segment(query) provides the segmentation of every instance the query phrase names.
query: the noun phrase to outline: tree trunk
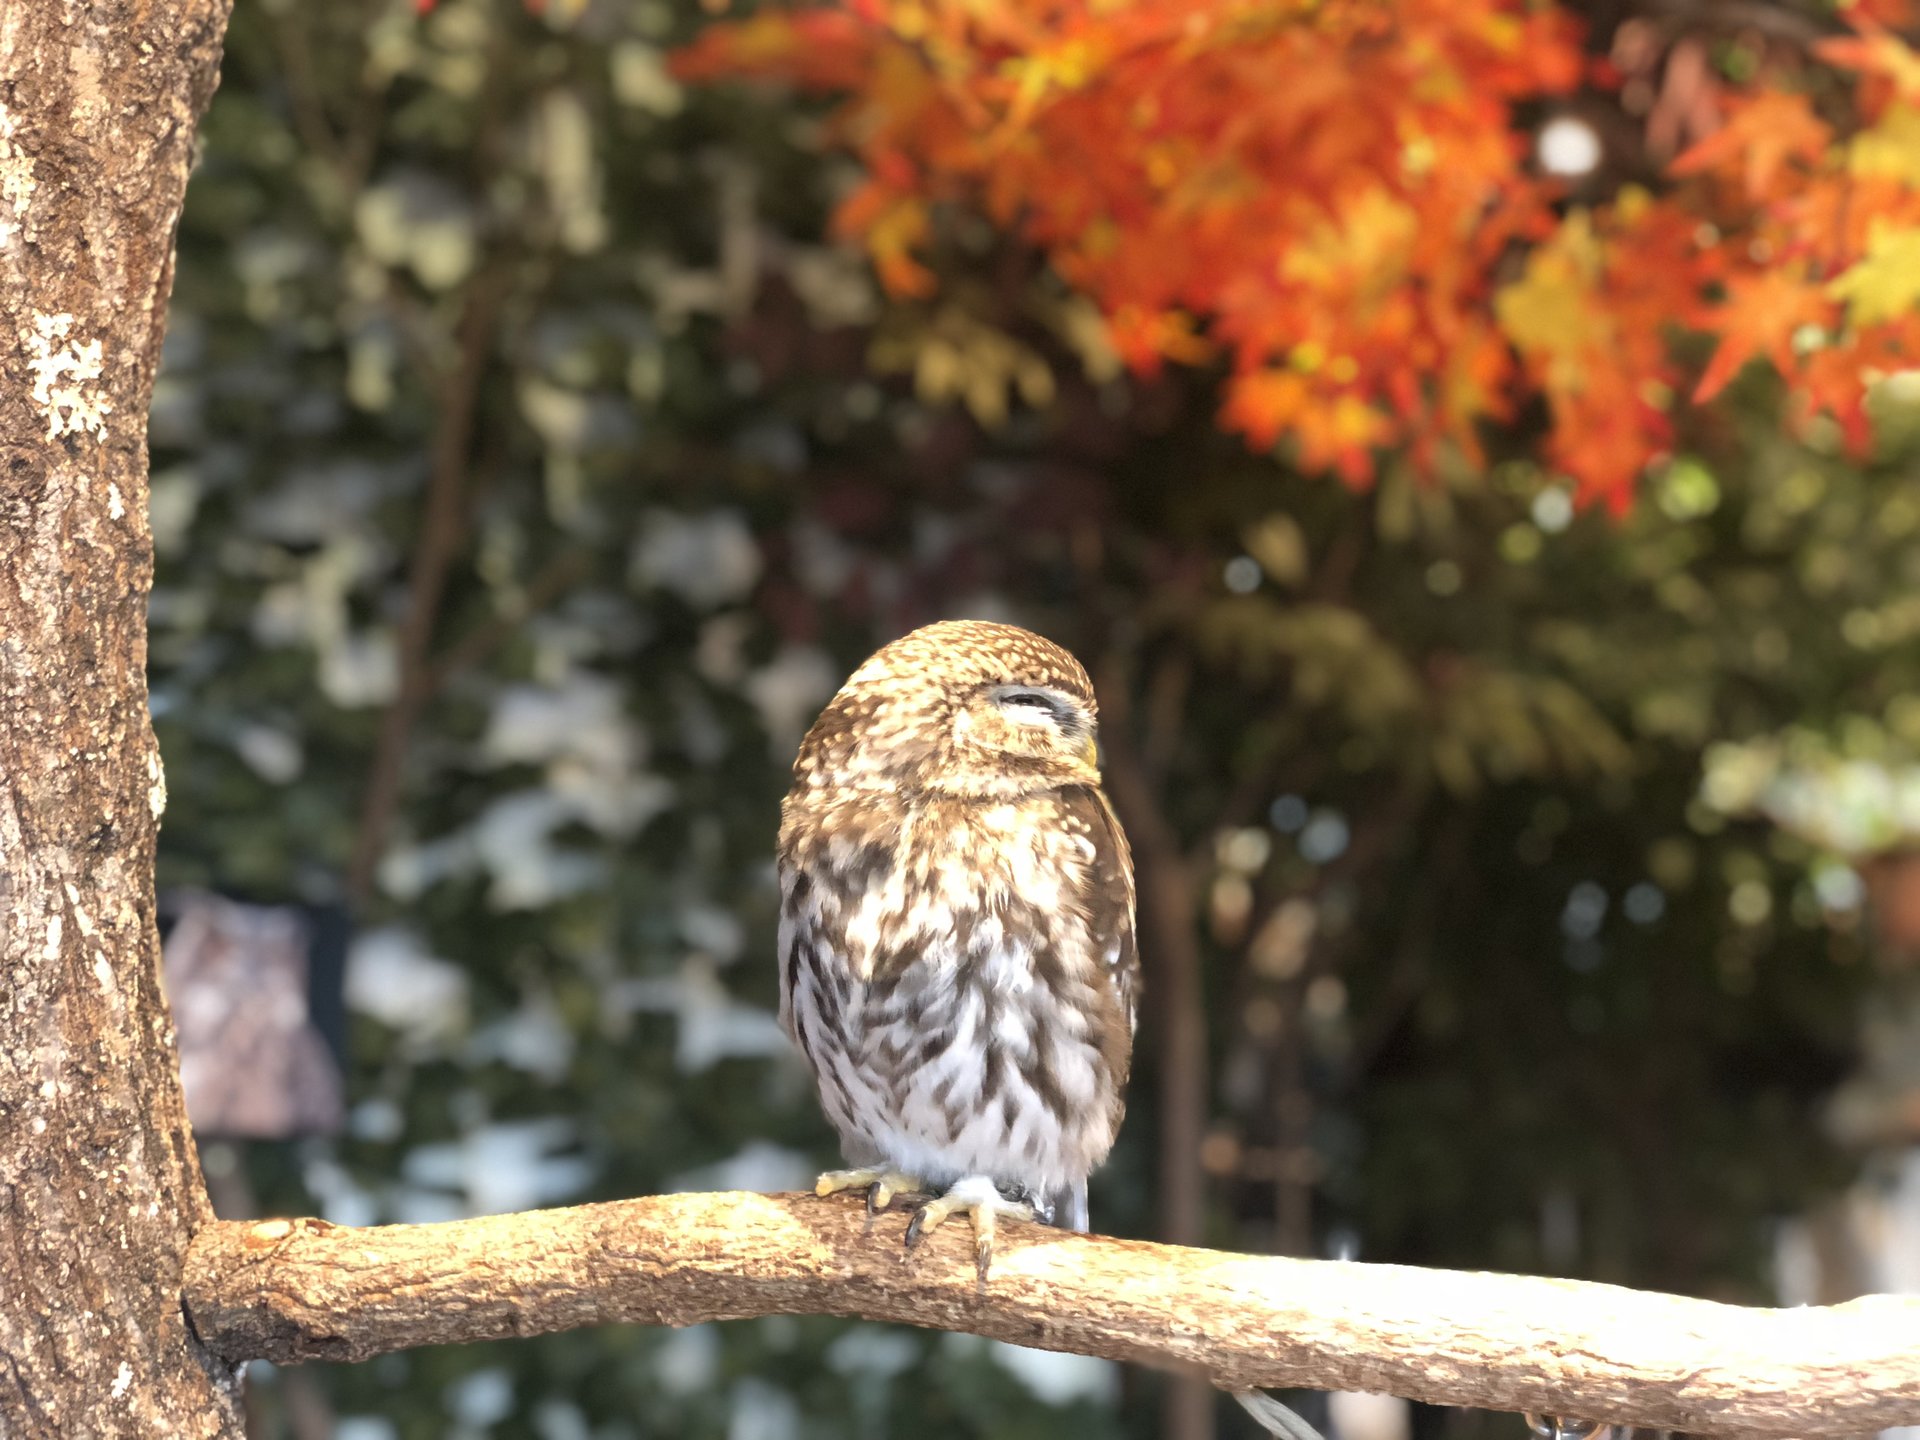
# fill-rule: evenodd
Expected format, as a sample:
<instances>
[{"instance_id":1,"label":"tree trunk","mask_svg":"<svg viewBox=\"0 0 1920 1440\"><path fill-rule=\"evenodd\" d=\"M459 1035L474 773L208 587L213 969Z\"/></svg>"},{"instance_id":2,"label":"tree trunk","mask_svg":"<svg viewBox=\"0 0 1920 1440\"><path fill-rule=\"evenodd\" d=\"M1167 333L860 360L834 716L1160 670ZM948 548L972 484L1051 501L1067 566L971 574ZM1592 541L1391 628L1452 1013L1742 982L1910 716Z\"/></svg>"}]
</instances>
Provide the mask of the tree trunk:
<instances>
[{"instance_id":1,"label":"tree trunk","mask_svg":"<svg viewBox=\"0 0 1920 1440\"><path fill-rule=\"evenodd\" d=\"M1110 667L1101 686L1108 789L1131 844L1139 885L1139 923L1159 1075L1159 1219L1162 1238L1175 1245L1198 1246L1205 1238L1205 1178L1199 1159L1207 1120L1208 1057L1202 957L1195 929L1199 907L1193 877L1176 835L1157 798L1147 764L1129 734L1126 682ZM1160 1440L1211 1440L1215 1432L1216 1394L1206 1380L1176 1375L1165 1392Z\"/></svg>"},{"instance_id":2,"label":"tree trunk","mask_svg":"<svg viewBox=\"0 0 1920 1440\"><path fill-rule=\"evenodd\" d=\"M160 975L152 889L155 836L166 792L146 707L145 607L151 576L145 429L195 125L212 93L230 0L0 0L0 496L0 1435L11 1437L239 1436L237 1374L202 1347L183 1316L179 1281L191 1233L210 1218L180 1091Z\"/></svg>"}]
</instances>

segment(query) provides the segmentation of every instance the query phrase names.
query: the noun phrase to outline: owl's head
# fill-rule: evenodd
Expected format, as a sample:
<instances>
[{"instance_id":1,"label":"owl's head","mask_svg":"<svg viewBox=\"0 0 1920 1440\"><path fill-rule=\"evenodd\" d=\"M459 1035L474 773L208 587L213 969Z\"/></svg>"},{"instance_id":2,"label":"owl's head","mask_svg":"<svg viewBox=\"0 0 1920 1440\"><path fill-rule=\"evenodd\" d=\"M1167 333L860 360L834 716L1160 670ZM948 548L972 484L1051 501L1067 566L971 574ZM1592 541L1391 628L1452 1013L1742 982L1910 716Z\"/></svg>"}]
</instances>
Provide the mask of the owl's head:
<instances>
[{"instance_id":1,"label":"owl's head","mask_svg":"<svg viewBox=\"0 0 1920 1440\"><path fill-rule=\"evenodd\" d=\"M1068 784L1097 784L1095 696L1086 672L1069 652L1038 635L1015 626L981 621L949 621L926 626L880 649L852 675L810 730L794 766L800 785L931 791L978 798L1014 796Z\"/></svg>"}]
</instances>

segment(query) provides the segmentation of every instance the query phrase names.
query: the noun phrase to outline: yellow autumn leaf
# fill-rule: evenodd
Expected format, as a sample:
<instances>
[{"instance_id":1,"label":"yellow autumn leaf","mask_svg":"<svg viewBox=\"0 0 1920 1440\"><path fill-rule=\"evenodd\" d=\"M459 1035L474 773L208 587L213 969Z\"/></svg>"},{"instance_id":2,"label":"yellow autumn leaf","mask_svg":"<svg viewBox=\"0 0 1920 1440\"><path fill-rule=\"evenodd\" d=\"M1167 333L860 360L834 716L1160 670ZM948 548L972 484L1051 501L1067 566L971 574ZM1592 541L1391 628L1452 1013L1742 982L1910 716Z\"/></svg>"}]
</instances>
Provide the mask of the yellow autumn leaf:
<instances>
[{"instance_id":1,"label":"yellow autumn leaf","mask_svg":"<svg viewBox=\"0 0 1920 1440\"><path fill-rule=\"evenodd\" d=\"M1920 229L1897 226L1878 220L1870 228L1866 256L1836 278L1826 287L1829 296L1847 302L1849 322L1860 327L1900 317L1920 302Z\"/></svg>"},{"instance_id":2,"label":"yellow autumn leaf","mask_svg":"<svg viewBox=\"0 0 1920 1440\"><path fill-rule=\"evenodd\" d=\"M1854 137L1848 147L1848 169L1854 176L1892 178L1920 188L1920 111L1903 103L1896 103L1872 126Z\"/></svg>"},{"instance_id":3,"label":"yellow autumn leaf","mask_svg":"<svg viewBox=\"0 0 1920 1440\"><path fill-rule=\"evenodd\" d=\"M1412 209L1378 186L1360 192L1341 207L1338 219L1315 227L1304 240L1290 248L1279 263L1282 280L1326 289L1345 275L1367 276L1369 293L1388 289L1404 275L1412 248L1418 236L1418 217Z\"/></svg>"},{"instance_id":4,"label":"yellow autumn leaf","mask_svg":"<svg viewBox=\"0 0 1920 1440\"><path fill-rule=\"evenodd\" d=\"M1500 328L1513 345L1533 361L1547 361L1546 382L1551 389L1578 393L1587 357L1611 344L1611 323L1596 293L1605 267L1602 245L1586 212L1573 213L1551 239L1533 252L1520 279L1496 293L1493 309Z\"/></svg>"},{"instance_id":5,"label":"yellow autumn leaf","mask_svg":"<svg viewBox=\"0 0 1920 1440\"><path fill-rule=\"evenodd\" d=\"M931 233L930 211L925 202L917 198L900 198L880 212L869 225L866 237L867 245L886 291L897 296L916 297L930 294L936 287L934 274L920 262L916 253Z\"/></svg>"},{"instance_id":6,"label":"yellow autumn leaf","mask_svg":"<svg viewBox=\"0 0 1920 1440\"><path fill-rule=\"evenodd\" d=\"M1307 537L1299 524L1288 515L1275 512L1244 533L1243 544L1271 579L1290 588L1302 584L1309 574L1310 560Z\"/></svg>"}]
</instances>

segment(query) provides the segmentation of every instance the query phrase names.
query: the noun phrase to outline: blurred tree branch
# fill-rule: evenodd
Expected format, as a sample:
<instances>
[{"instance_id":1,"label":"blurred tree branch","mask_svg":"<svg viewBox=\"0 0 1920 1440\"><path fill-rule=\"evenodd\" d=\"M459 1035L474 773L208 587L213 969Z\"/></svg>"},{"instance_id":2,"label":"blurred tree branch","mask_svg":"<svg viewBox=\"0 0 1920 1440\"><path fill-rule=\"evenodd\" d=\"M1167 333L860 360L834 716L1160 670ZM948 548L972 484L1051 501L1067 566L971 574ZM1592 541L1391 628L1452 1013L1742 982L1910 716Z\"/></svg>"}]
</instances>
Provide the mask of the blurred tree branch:
<instances>
[{"instance_id":1,"label":"blurred tree branch","mask_svg":"<svg viewBox=\"0 0 1920 1440\"><path fill-rule=\"evenodd\" d=\"M337 123L327 104L324 87L316 73L314 17L297 6L262 6L285 83L291 121L305 146L329 168L335 189L331 197L344 212L349 212L365 186L377 155L382 128L387 118L387 81L379 67L368 63L364 52L358 57L360 81L349 115Z\"/></svg>"},{"instance_id":2,"label":"blurred tree branch","mask_svg":"<svg viewBox=\"0 0 1920 1440\"><path fill-rule=\"evenodd\" d=\"M1643 14L1677 32L1702 29L1723 32L1749 30L1804 46L1843 31L1842 27L1833 13L1759 0L1645 0Z\"/></svg>"},{"instance_id":3,"label":"blurred tree branch","mask_svg":"<svg viewBox=\"0 0 1920 1440\"><path fill-rule=\"evenodd\" d=\"M518 632L520 627L531 617L547 609L588 572L592 557L584 547L576 546L560 551L490 618L460 637L431 665L426 680L426 699L434 698L454 677L485 662Z\"/></svg>"},{"instance_id":4,"label":"blurred tree branch","mask_svg":"<svg viewBox=\"0 0 1920 1440\"><path fill-rule=\"evenodd\" d=\"M1196 928L1198 907L1194 867L1183 854L1179 838L1160 801L1153 761L1132 739L1131 695L1120 658L1113 656L1099 678L1100 703L1107 718L1103 739L1106 781L1134 853L1146 938L1145 945L1159 1080L1159 1215L1161 1235L1175 1244L1194 1245L1204 1238L1206 1193L1199 1153L1207 1122L1209 1081L1203 964ZM1163 1440L1211 1440L1214 1398L1203 1385L1176 1384L1167 1391ZM1190 670L1181 660L1161 667L1150 685L1149 746L1154 725L1171 726L1185 697Z\"/></svg>"},{"instance_id":5,"label":"blurred tree branch","mask_svg":"<svg viewBox=\"0 0 1920 1440\"><path fill-rule=\"evenodd\" d=\"M430 656L442 595L465 533L465 497L482 388L511 281L509 264L499 260L472 280L459 330L458 361L442 386L422 515L409 570L407 611L398 636L398 689L383 718L363 795L362 811L347 872L346 890L350 903L358 909L371 897L375 873L401 800L404 765L413 729L432 694L438 672Z\"/></svg>"},{"instance_id":6,"label":"blurred tree branch","mask_svg":"<svg viewBox=\"0 0 1920 1440\"><path fill-rule=\"evenodd\" d=\"M978 1285L962 1227L947 1227L911 1256L901 1247L904 1215L869 1220L857 1203L806 1196L726 1193L663 1196L430 1225L351 1229L312 1219L208 1223L196 1234L187 1263L184 1300L200 1339L227 1359L358 1361L416 1346L540 1334L603 1323L688 1324L773 1314L831 1314L968 1332L1004 1341L1197 1372L1228 1391L1270 1387L1382 1390L1432 1402L1569 1415L1706 1435L1855 1433L1920 1422L1920 1298L1876 1296L1828 1307L1758 1309L1569 1280L1231 1254L1015 1225L1006 1228L988 1285Z\"/></svg>"},{"instance_id":7,"label":"blurred tree branch","mask_svg":"<svg viewBox=\"0 0 1920 1440\"><path fill-rule=\"evenodd\" d=\"M397 636L398 691L382 717L344 881L347 901L357 911L367 904L405 790L405 767L413 731L449 669L434 662L433 649L444 592L466 537L475 458L482 424L482 392L515 290L524 247L503 239L467 280L450 350L443 364L420 324L403 325L436 387L436 415L429 453L427 485L408 571L406 611ZM497 170L508 116L506 98L513 47L512 27L500 24L490 35L471 162L473 176L487 176ZM372 162L359 139L339 143L338 173L350 199ZM413 309L396 276L388 287L397 312L404 319ZM496 222L494 229L505 236L520 230ZM308 124L326 124L322 113ZM371 96L361 111L374 109Z\"/></svg>"}]
</instances>

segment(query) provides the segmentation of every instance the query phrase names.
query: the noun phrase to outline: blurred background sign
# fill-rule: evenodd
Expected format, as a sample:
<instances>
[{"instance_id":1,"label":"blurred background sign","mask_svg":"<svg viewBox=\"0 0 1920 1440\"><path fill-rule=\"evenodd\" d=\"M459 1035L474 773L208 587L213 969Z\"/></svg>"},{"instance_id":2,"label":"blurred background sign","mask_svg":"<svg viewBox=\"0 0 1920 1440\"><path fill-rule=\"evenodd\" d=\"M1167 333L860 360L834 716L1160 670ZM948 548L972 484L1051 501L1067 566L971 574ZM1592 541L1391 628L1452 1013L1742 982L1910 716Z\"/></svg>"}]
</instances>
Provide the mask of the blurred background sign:
<instances>
[{"instance_id":1,"label":"blurred background sign","mask_svg":"<svg viewBox=\"0 0 1920 1440\"><path fill-rule=\"evenodd\" d=\"M192 1126L202 1139L254 1140L337 1133L343 1123L343 918L295 907L248 904L203 891L184 891L163 900L164 979L176 1029L179 1062Z\"/></svg>"}]
</instances>

